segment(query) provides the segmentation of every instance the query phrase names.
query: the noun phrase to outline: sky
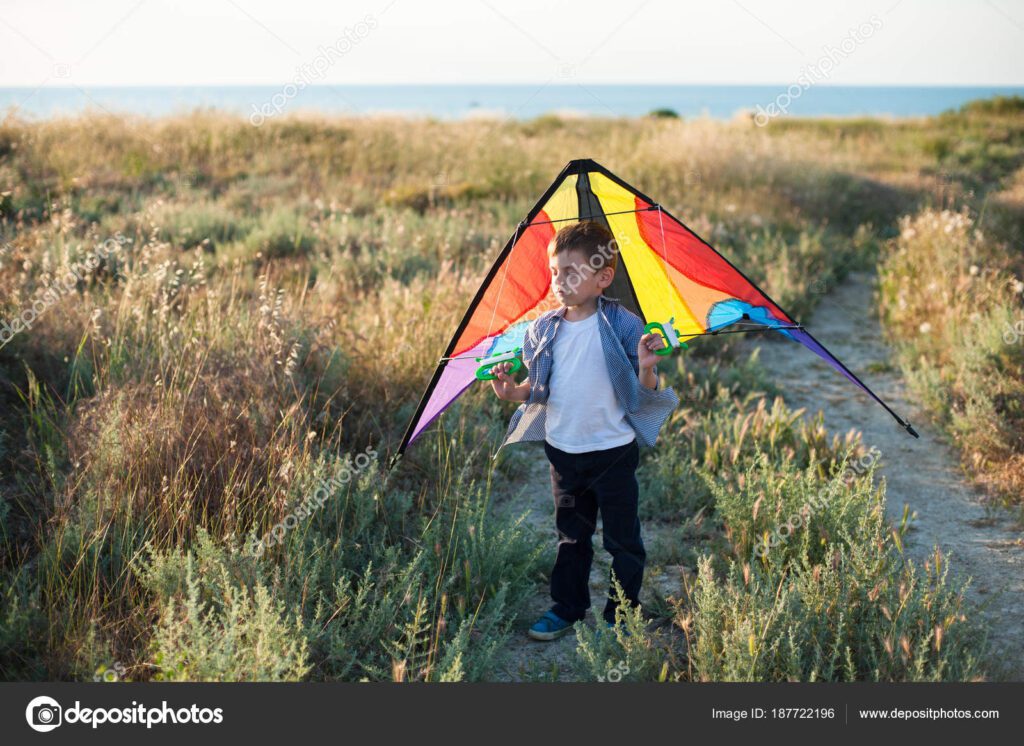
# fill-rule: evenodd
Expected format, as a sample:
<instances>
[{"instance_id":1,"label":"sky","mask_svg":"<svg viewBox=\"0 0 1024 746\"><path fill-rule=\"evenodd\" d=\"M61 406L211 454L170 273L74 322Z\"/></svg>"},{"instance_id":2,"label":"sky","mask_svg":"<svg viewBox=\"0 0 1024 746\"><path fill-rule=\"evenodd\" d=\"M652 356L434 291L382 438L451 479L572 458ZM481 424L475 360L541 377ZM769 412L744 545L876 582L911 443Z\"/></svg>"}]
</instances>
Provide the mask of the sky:
<instances>
[{"instance_id":1,"label":"sky","mask_svg":"<svg viewBox=\"0 0 1024 746\"><path fill-rule=\"evenodd\" d=\"M845 48L841 64L831 66L823 85L922 85L1007 86L1024 84L1024 0L701 0L639 0L635 2L596 0L438 0L428 3L411 0L98 0L94 1L0 0L0 86L279 85L302 74L312 84L487 84L579 82L589 84L786 84Z\"/></svg>"}]
</instances>

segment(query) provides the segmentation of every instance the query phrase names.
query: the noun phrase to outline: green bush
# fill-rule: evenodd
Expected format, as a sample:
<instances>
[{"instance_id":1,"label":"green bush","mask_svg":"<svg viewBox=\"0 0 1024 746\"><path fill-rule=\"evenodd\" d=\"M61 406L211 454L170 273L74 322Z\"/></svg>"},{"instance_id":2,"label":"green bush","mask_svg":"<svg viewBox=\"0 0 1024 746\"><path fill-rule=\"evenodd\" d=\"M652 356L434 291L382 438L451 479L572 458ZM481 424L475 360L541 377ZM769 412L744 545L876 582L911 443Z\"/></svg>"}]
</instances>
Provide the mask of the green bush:
<instances>
[{"instance_id":1,"label":"green bush","mask_svg":"<svg viewBox=\"0 0 1024 746\"><path fill-rule=\"evenodd\" d=\"M266 259L273 259L300 256L311 253L316 243L309 221L294 209L282 209L275 210L261 220L255 228L245 237L244 242L250 253L261 252Z\"/></svg>"},{"instance_id":2,"label":"green bush","mask_svg":"<svg viewBox=\"0 0 1024 746\"><path fill-rule=\"evenodd\" d=\"M631 605L626 598L621 585L614 578L611 591L617 596L616 625L609 630L601 617L594 628L579 621L575 626L577 639L576 664L581 680L614 683L621 681L665 681L679 666L679 651L669 632L651 629L642 609Z\"/></svg>"},{"instance_id":3,"label":"green bush","mask_svg":"<svg viewBox=\"0 0 1024 746\"><path fill-rule=\"evenodd\" d=\"M228 562L221 560L212 568L201 570L194 556L177 557L184 587L180 593L168 595L161 606L152 644L155 679L169 681L295 681L303 679L310 670L308 640L297 613L288 611L284 602L276 599L270 587L257 581L253 590L233 577ZM151 570L152 575L167 574L170 560L162 557ZM209 538L200 538L203 553L210 556Z\"/></svg>"},{"instance_id":4,"label":"green bush","mask_svg":"<svg viewBox=\"0 0 1024 746\"><path fill-rule=\"evenodd\" d=\"M985 631L967 615L962 591L947 580L948 566L939 553L926 563L923 571L903 558L893 538L876 534L873 541L828 547L832 558L816 565L804 555L783 570L733 562L724 580L716 576L709 557L701 560L692 611L696 642L689 652L695 681L804 681L829 680L912 681L969 680L984 676Z\"/></svg>"}]
</instances>

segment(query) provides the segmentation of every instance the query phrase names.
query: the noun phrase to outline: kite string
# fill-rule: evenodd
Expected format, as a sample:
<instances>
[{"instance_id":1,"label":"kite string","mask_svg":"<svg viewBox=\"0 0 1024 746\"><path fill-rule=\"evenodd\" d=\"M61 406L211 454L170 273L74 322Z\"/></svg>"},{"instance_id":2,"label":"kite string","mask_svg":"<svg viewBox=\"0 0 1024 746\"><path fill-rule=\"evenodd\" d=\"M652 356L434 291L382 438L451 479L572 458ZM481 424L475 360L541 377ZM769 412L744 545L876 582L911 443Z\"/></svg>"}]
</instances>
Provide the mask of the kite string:
<instances>
[{"instance_id":1,"label":"kite string","mask_svg":"<svg viewBox=\"0 0 1024 746\"><path fill-rule=\"evenodd\" d=\"M741 327L711 331L706 331L688 334L686 338L704 336L717 336L727 334L733 334L753 332L766 332L784 330L797 330L804 331L807 329L802 325L798 324L788 325L768 326L761 324L753 324L747 327ZM458 360L475 360L476 356L466 355L455 355L457 356L442 357L438 359L439 363L447 361Z\"/></svg>"},{"instance_id":2,"label":"kite string","mask_svg":"<svg viewBox=\"0 0 1024 746\"><path fill-rule=\"evenodd\" d=\"M667 254L664 229L662 207L658 203L657 208L658 212L661 237L661 242L667 294L667 307L671 309L672 303L672 299L673 285L670 279L669 272L669 264L667 260Z\"/></svg>"},{"instance_id":3,"label":"kite string","mask_svg":"<svg viewBox=\"0 0 1024 746\"><path fill-rule=\"evenodd\" d=\"M499 286L498 294L495 298L492 314L484 340L490 338L496 313L512 259L513 254L517 246L520 227L522 226L522 222L517 224L514 234L512 245L507 258L502 276L502 280Z\"/></svg>"}]
</instances>

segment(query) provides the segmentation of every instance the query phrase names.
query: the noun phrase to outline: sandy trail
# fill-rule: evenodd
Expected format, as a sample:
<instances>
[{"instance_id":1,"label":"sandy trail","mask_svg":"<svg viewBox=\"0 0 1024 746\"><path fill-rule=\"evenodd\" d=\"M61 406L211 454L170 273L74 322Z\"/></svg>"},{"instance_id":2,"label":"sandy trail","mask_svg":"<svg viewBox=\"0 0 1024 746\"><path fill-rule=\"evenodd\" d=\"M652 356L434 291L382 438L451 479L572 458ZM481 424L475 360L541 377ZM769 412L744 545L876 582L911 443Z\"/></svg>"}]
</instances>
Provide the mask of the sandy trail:
<instances>
[{"instance_id":1,"label":"sandy trail","mask_svg":"<svg viewBox=\"0 0 1024 746\"><path fill-rule=\"evenodd\" d=\"M855 273L823 300L808 325L810 332L898 413L913 424L921 439L911 438L885 411L809 351L785 341L760 344L762 363L772 371L789 406L805 408L809 415L822 409L827 429L840 434L852 428L862 431L866 447L876 446L882 454L878 474L886 480L888 513L894 524L900 521L905 504L917 515L907 535L906 554L921 563L937 545L951 558L952 573L973 578L968 597L982 605L982 613L992 625L991 639L997 656L1006 666L1005 675L1014 680L1024 680L1024 534L1006 511L984 507L979 491L972 487L962 470L957 452L914 404L897 368L889 363L889 350L882 338L880 324L873 312L873 274Z\"/></svg>"}]
</instances>

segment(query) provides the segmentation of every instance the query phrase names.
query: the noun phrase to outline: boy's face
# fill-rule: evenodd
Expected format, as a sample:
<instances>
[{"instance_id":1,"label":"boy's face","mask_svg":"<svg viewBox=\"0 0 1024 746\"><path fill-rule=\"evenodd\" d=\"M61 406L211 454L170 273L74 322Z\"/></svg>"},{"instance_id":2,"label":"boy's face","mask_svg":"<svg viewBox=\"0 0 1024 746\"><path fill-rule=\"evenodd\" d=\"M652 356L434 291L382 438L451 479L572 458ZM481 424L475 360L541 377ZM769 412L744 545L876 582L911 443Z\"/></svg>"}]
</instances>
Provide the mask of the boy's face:
<instances>
[{"instance_id":1,"label":"boy's face","mask_svg":"<svg viewBox=\"0 0 1024 746\"><path fill-rule=\"evenodd\" d=\"M606 267L596 270L582 251L571 249L555 256L549 251L549 267L552 276L551 287L556 298L565 306L574 306L581 305L600 296L604 288L609 287L614 276L614 268ZM593 263L597 264L600 257L596 257Z\"/></svg>"}]
</instances>

